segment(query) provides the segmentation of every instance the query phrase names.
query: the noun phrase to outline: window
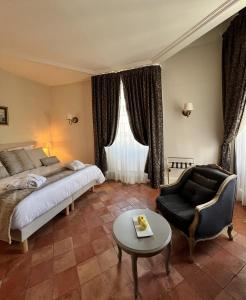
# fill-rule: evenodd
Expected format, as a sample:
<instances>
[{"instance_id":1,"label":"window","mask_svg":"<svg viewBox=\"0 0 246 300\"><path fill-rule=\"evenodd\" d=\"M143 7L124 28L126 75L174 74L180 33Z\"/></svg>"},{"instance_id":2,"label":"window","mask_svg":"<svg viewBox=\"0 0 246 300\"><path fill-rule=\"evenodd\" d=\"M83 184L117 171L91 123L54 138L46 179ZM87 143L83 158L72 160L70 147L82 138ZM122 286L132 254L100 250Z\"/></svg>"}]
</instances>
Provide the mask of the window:
<instances>
[{"instance_id":1,"label":"window","mask_svg":"<svg viewBox=\"0 0 246 300\"><path fill-rule=\"evenodd\" d=\"M123 182L132 184L137 183L142 183L147 181L147 174L144 173L144 169L146 161L148 151L148 147L141 144L136 141L132 133L129 122L124 95L123 86L121 82L120 93L120 112L117 134L114 143L109 147L105 147L106 152L107 156L108 168L107 177L108 179L119 180Z\"/></svg>"}]
</instances>

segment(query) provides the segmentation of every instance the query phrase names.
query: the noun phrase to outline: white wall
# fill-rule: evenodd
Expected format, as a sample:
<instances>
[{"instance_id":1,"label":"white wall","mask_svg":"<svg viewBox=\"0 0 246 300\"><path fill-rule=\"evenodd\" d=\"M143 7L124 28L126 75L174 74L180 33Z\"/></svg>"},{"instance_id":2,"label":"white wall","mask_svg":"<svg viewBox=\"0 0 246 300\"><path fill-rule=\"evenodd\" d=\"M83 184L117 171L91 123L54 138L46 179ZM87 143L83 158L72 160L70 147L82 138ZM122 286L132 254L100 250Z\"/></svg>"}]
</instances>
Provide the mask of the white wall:
<instances>
[{"instance_id":1,"label":"white wall","mask_svg":"<svg viewBox=\"0 0 246 300\"><path fill-rule=\"evenodd\" d=\"M221 42L217 41L209 44L186 48L168 60L163 65L163 90L164 112L164 140L165 156L171 156L194 157L196 164L217 163L221 141L223 135L221 89ZM192 102L194 105L194 110L189 118L184 117L181 112L184 102Z\"/></svg>"}]
</instances>

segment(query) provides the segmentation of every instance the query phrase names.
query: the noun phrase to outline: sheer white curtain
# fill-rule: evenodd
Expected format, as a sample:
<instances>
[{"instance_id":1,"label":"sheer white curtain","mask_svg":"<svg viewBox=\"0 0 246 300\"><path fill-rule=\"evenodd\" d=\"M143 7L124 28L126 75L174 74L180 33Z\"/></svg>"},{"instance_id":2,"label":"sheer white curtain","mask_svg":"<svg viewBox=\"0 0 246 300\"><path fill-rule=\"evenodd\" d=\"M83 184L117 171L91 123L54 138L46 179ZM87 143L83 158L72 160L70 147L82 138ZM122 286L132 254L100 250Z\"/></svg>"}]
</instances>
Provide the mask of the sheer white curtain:
<instances>
[{"instance_id":1,"label":"sheer white curtain","mask_svg":"<svg viewBox=\"0 0 246 300\"><path fill-rule=\"evenodd\" d=\"M244 115L240 128L240 130L237 136L235 145L236 147L236 165L238 178L237 179L237 199L242 202L242 205L246 206L246 113L245 111Z\"/></svg>"},{"instance_id":2,"label":"sheer white curtain","mask_svg":"<svg viewBox=\"0 0 246 300\"><path fill-rule=\"evenodd\" d=\"M114 143L109 147L105 147L106 152L107 156L108 167L108 171L106 175L108 179L119 180L122 182L131 184L138 183L142 183L147 181L147 174L144 173L144 169L148 151L148 147L144 146L137 142L133 136L132 132L130 128L126 107L124 95L123 86L121 82L120 99L120 112L118 128L117 134Z\"/></svg>"}]
</instances>

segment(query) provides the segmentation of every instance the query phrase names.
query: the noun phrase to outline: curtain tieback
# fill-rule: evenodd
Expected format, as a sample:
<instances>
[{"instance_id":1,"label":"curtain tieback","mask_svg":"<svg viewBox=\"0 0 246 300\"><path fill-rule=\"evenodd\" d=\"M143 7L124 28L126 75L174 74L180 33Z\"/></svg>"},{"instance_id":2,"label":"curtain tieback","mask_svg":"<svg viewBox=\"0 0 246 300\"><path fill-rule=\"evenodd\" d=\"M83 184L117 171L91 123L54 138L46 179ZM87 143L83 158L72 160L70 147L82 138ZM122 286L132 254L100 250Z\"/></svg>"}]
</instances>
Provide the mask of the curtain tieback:
<instances>
[{"instance_id":1,"label":"curtain tieback","mask_svg":"<svg viewBox=\"0 0 246 300\"><path fill-rule=\"evenodd\" d=\"M234 136L228 140L224 141L222 145L222 146L226 146L231 144L236 138L236 136Z\"/></svg>"}]
</instances>

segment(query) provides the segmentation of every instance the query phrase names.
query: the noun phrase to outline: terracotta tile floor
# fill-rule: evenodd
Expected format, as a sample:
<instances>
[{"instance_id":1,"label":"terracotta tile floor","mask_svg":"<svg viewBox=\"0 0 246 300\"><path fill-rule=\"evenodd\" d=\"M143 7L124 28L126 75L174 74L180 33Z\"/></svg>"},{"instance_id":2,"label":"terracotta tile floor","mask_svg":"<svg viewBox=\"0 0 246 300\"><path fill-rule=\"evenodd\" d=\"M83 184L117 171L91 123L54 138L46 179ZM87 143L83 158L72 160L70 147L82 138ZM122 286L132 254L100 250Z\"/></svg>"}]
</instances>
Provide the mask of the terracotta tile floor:
<instances>
[{"instance_id":1,"label":"terracotta tile floor","mask_svg":"<svg viewBox=\"0 0 246 300\"><path fill-rule=\"evenodd\" d=\"M117 248L111 235L113 220L121 213L129 209L149 207L154 210L156 197L159 192L145 185L124 185L119 183L111 182L97 187L94 193L88 192L75 202L76 210L66 217L63 213L59 215L31 237L29 243L30 251L26 254L20 254L19 247L17 243L10 246L0 241L0 299L17 299L38 300L61 299L84 300L118 299L123 300L134 299L130 257L124 253L122 264L118 265L117 254ZM229 241L226 236L222 235L215 240L199 243L196 248L194 265L188 262L188 249L187 242L181 234L174 230L173 237L172 268L170 276L166 276L163 265L163 258L161 254L153 258L139 259L138 264L140 300L171 299L177 300L182 299L214 299L218 300L235 299L246 299L246 208L242 208L241 204L236 204L234 216L235 229L233 242Z\"/></svg>"}]
</instances>

